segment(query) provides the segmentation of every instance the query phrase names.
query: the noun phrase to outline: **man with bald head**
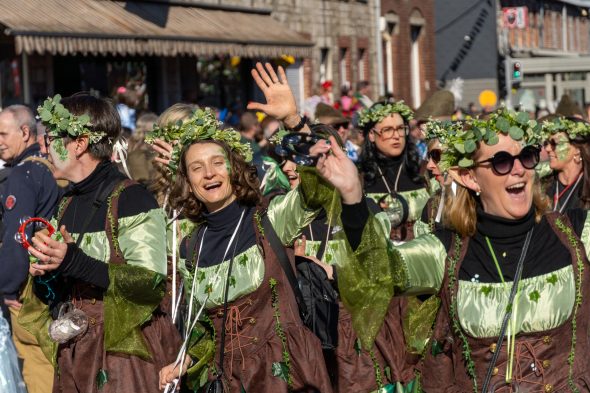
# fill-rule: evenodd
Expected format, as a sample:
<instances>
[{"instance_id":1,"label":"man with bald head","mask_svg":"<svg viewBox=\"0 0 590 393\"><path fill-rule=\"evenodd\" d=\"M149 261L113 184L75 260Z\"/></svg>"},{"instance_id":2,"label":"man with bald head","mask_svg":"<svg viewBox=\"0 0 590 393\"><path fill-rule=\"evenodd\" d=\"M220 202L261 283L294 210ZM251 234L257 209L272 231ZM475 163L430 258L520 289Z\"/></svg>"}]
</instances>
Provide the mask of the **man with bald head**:
<instances>
[{"instance_id":1,"label":"man with bald head","mask_svg":"<svg viewBox=\"0 0 590 393\"><path fill-rule=\"evenodd\" d=\"M29 265L28 253L14 238L23 217L37 217L50 218L59 199L59 189L50 169L51 165L42 154L37 139L36 122L33 113L28 107L21 105L13 105L6 108L0 112L0 159L6 162L9 174L0 185L0 197L2 217L2 227L0 253L0 292L4 298L4 302L10 309L14 340L19 356L23 361L23 375L29 393L43 393L52 391L53 368L41 351L35 339L18 324L17 318L21 305L19 298L20 292L28 277ZM33 228L28 228L27 237L32 238Z\"/></svg>"}]
</instances>

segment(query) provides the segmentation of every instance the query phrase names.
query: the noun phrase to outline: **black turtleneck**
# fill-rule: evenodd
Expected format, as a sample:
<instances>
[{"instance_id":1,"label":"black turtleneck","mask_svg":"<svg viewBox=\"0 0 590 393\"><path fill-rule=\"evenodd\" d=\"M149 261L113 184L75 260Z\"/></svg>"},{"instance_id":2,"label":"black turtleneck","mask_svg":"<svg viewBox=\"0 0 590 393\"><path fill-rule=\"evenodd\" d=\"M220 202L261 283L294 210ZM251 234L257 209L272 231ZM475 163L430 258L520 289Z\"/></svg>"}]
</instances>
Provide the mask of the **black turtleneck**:
<instances>
[{"instance_id":1,"label":"black turtleneck","mask_svg":"<svg viewBox=\"0 0 590 393\"><path fill-rule=\"evenodd\" d=\"M120 173L115 165L108 161L102 161L87 178L78 183L72 184L65 196L73 198L68 206L59 225L65 225L67 230L73 234L100 232L105 230L107 211L108 207L106 202L97 210L86 228L84 228L88 214L93 210L92 205L99 192L107 184L120 182L127 178ZM108 269L108 264L88 256L74 243L70 243L63 261L58 270L63 276L86 282L105 289L109 286ZM119 218L132 216L158 208L158 204L150 193L142 186L138 184L130 186L123 191L119 197L118 210Z\"/></svg>"},{"instance_id":2,"label":"black turtleneck","mask_svg":"<svg viewBox=\"0 0 590 393\"><path fill-rule=\"evenodd\" d=\"M533 236L524 261L522 279L546 274L571 264L573 259L565 245L561 242L545 217L536 225L534 211L532 207L528 214L521 219L513 220L502 218L488 214L479 209L477 213L477 233L469 239L468 249L460 267L459 276L461 280L484 282L502 282L486 241L486 236L489 238L505 280L512 281L514 277L526 235L529 229L534 226ZM341 216L346 235L353 250L359 246L364 227L369 216L369 211L364 198L360 203L352 205L343 204ZM587 211L580 209L570 209L566 213L576 234L580 237L586 219ZM434 232L449 253L454 232L447 229L439 229Z\"/></svg>"},{"instance_id":3,"label":"black turtleneck","mask_svg":"<svg viewBox=\"0 0 590 393\"><path fill-rule=\"evenodd\" d=\"M404 165L404 154L396 157L382 157L377 160L377 164L381 170L392 192L395 190L395 185L398 172L401 167L401 172L399 178L397 190L398 192L407 191L411 191L424 188L424 184L420 181L417 182L410 178ZM387 188L378 170L377 172L376 170L374 184L365 184L365 193L388 193Z\"/></svg>"},{"instance_id":4,"label":"black turtleneck","mask_svg":"<svg viewBox=\"0 0 590 393\"><path fill-rule=\"evenodd\" d=\"M234 232L238 226L242 212L244 212L243 218L234 241L227 254L225 260L230 260L232 255L238 255L256 244L256 236L254 228L254 219L255 207L244 206L239 204L237 200L217 212L209 213L203 213L202 217L205 221L200 227L197 235L199 240L196 243L194 252L196 257L199 249L202 240L203 241L202 252L198 263L200 267L208 267L217 265L221 263L229 242ZM188 239L182 242L180 253L181 257L186 258Z\"/></svg>"},{"instance_id":5,"label":"black turtleneck","mask_svg":"<svg viewBox=\"0 0 590 393\"><path fill-rule=\"evenodd\" d=\"M479 209L477 213L477 232L470 240L468 249L460 268L459 279L483 282L501 282L499 274L486 241L486 235L490 240L491 244L503 274L505 281L513 281L527 232L534 226L532 239L525 258L522 279L546 274L571 264L572 262L570 253L551 228L546 218L542 218L539 224L535 224L535 217L534 210L532 207L530 211L523 219L513 220L502 218L488 214ZM575 215L570 215L575 231L580 235L583 224Z\"/></svg>"},{"instance_id":6,"label":"black turtleneck","mask_svg":"<svg viewBox=\"0 0 590 393\"><path fill-rule=\"evenodd\" d=\"M547 193L553 208L554 201L556 194L556 186L557 188L557 195L561 194L557 202L557 209L563 212L569 209L581 207L580 196L582 191L584 178L576 185L574 180L574 183L569 189L565 190L568 186L560 182L558 176L554 174L553 180L547 189Z\"/></svg>"}]
</instances>

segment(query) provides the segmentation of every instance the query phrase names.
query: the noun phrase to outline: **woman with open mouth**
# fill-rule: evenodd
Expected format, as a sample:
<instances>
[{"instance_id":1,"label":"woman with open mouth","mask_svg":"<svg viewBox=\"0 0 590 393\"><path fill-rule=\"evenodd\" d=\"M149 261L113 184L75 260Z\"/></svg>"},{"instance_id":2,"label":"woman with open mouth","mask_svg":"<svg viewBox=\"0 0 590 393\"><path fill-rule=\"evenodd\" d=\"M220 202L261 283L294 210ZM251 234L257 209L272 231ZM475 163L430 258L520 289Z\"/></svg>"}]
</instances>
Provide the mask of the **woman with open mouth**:
<instances>
[{"instance_id":1,"label":"woman with open mouth","mask_svg":"<svg viewBox=\"0 0 590 393\"><path fill-rule=\"evenodd\" d=\"M552 210L562 212L572 208L590 208L590 166L584 163L590 163L590 123L578 118L566 118L560 117L544 123L543 128L544 144L550 160L549 164L554 173L550 179L550 183L547 187L547 193L552 203Z\"/></svg>"},{"instance_id":2,"label":"woman with open mouth","mask_svg":"<svg viewBox=\"0 0 590 393\"><path fill-rule=\"evenodd\" d=\"M539 161L540 125L526 114L500 110L486 120L469 120L464 128L446 141L439 166L447 170L459 186L451 207L445 211L445 227L393 248L384 235L381 244L376 244L376 233L383 233L382 224L369 213L360 182L350 174L355 166L336 150L318 165L321 174L341 191L343 203L342 222L352 249L363 258L347 268L339 268L340 283L349 274L357 278L356 285L368 288L377 282L397 295L434 294L440 297L441 303L420 370L423 390L427 392L505 392L528 391L561 392L590 392L588 341L590 284L587 275L589 240L587 232L590 222L586 210L570 210L563 214L545 214L548 204L539 186L534 170ZM355 294L354 302L370 302L372 310L379 305L360 291ZM380 275L364 284L361 280L378 268ZM373 315L366 310L357 318L362 319Z\"/></svg>"},{"instance_id":3,"label":"woman with open mouth","mask_svg":"<svg viewBox=\"0 0 590 393\"><path fill-rule=\"evenodd\" d=\"M177 361L160 370L160 389L176 384L181 375L187 373L189 386L196 390L209 380L206 392L289 392L332 392L318 337L304 326L298 312L298 306L287 276L280 263L282 246L291 244L314 218L318 211L307 204L307 196L315 194L315 189L298 188L267 203L262 199L256 168L251 164L252 152L249 145L240 142L239 132L229 129L224 129L211 110L197 109L188 121L169 125L156 131L158 137L168 134L176 141L168 164L177 169L175 182L170 197L170 204L197 225L195 229L182 245L186 254L185 284L188 307L184 350L180 351ZM284 70L277 75L268 64L266 71L259 63L253 72L267 99L266 112L293 127L302 121L296 114L295 100L285 103L282 93L290 92ZM199 320L205 321L203 327L196 324ZM273 239L283 244L278 248Z\"/></svg>"}]
</instances>

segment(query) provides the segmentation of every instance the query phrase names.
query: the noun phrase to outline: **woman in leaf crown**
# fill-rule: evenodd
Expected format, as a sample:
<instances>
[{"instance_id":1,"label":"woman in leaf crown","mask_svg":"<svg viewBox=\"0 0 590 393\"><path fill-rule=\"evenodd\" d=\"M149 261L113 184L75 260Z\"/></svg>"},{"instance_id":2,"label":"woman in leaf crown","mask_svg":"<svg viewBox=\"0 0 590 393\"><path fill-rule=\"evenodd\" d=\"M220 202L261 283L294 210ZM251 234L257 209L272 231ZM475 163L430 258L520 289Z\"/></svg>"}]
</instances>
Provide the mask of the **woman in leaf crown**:
<instances>
[{"instance_id":1,"label":"woman in leaf crown","mask_svg":"<svg viewBox=\"0 0 590 393\"><path fill-rule=\"evenodd\" d=\"M52 239L43 231L37 232L28 251L37 259L30 269L32 276L25 291L25 300L18 319L22 325L36 337L44 353L56 368L54 391L67 393L80 392L159 392L158 370L173 360L180 345L180 338L168 314L160 308L166 282L165 219L155 200L144 187L123 176L111 159L121 128L119 117L111 102L82 92L62 100L59 95L47 100L39 110L40 117L47 128L48 149L56 178L69 180L71 184L51 222L60 231Z\"/></svg>"},{"instance_id":2,"label":"woman in leaf crown","mask_svg":"<svg viewBox=\"0 0 590 393\"><path fill-rule=\"evenodd\" d=\"M433 231L435 227L442 225L443 214L445 205L449 203L456 187L452 185L452 178L444 171L442 171L439 165L442 155L442 147L449 133L453 134L458 130L463 128L462 122L456 122L436 120L430 120L425 126L427 149L427 161L426 168L437 184L436 191L433 191L430 198L422 210L421 219L414 224L414 235L417 236L424 233Z\"/></svg>"},{"instance_id":3,"label":"woman in leaf crown","mask_svg":"<svg viewBox=\"0 0 590 393\"><path fill-rule=\"evenodd\" d=\"M421 173L421 162L414 142L409 135L409 123L413 116L413 111L402 101L391 103L387 102L377 103L359 113L359 126L364 130L365 138L360 159L360 167L364 182L364 189L368 197L377 204L376 209L380 208L389 213L392 224L392 239L399 241L409 240L413 237L412 228L413 222L419 219L421 211L429 197L429 193L426 187L426 182Z\"/></svg>"},{"instance_id":4,"label":"woman in leaf crown","mask_svg":"<svg viewBox=\"0 0 590 393\"><path fill-rule=\"evenodd\" d=\"M549 164L553 172L550 183L546 189L548 195L552 202L552 210L562 212L568 209L580 207L586 209L590 208L590 165L584 163L590 163L590 124L584 120L577 118L566 118L560 117L543 123L544 144L550 160Z\"/></svg>"},{"instance_id":5,"label":"woman in leaf crown","mask_svg":"<svg viewBox=\"0 0 590 393\"><path fill-rule=\"evenodd\" d=\"M425 293L437 293L442 301L421 369L422 388L426 392L590 392L590 359L585 355L589 349L590 282L587 270L588 262L590 218L585 210L570 210L562 214L546 214L547 202L539 186L534 170L539 161L540 125L523 113L500 110L485 121L473 120L445 143L440 163L459 185L451 209L446 210L446 229L440 229L398 246L391 246L383 235L381 244L375 245L375 233L385 232L366 207L360 183L349 174L355 166L339 153L331 155L319 165L320 173L345 192L343 196L350 204L343 204L342 221L352 248L364 258L354 266L359 276L380 266L390 271L393 278L389 283L398 296ZM340 281L346 272L339 269Z\"/></svg>"},{"instance_id":6,"label":"woman in leaf crown","mask_svg":"<svg viewBox=\"0 0 590 393\"><path fill-rule=\"evenodd\" d=\"M205 309L201 317L214 338L215 357L207 357L208 352L196 339L204 335L200 330L190 333L186 357L163 368L160 373L161 388L188 371L189 383L195 389L208 380L215 385L222 384L228 392L285 392L289 391L314 392L331 392L330 382L323 361L319 340L302 324L293 292L277 258L282 251L272 247L269 239L274 231L282 244L291 244L305 226L312 221L316 213L310 209L315 189L298 188L283 196L275 197L267 207L261 196L255 167L250 164L252 153L248 145L241 143L239 133L230 129L223 129L211 111L197 110L190 121L180 126L178 144L174 146L170 162L179 168L170 200L172 207L183 210L185 216L197 224L197 228L184 244L186 248L187 266L185 285L189 301L188 324L192 324L201 306ZM300 122L286 79L284 71L280 67L278 76L268 64L266 70L259 63L253 74L266 97L267 104L250 104L250 109L260 109L293 127Z\"/></svg>"}]
</instances>

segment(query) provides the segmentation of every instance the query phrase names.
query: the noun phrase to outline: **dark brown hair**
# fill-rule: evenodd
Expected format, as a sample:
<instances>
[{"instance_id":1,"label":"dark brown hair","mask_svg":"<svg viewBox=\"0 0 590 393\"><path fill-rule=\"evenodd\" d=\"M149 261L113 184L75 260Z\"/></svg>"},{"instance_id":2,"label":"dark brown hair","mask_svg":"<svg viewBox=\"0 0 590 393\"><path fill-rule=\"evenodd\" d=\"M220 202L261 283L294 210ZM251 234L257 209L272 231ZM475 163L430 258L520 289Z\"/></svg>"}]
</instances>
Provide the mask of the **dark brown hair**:
<instances>
[{"instance_id":1,"label":"dark brown hair","mask_svg":"<svg viewBox=\"0 0 590 393\"><path fill-rule=\"evenodd\" d=\"M206 140L204 141L199 141L184 147L181 152L180 157L179 169L170 195L170 203L173 208L178 210L182 208L183 214L192 221L197 222L201 218L201 214L205 211L205 205L192 193L188 177L188 173L185 159L188 149L192 146L198 143L211 143L219 145L224 151L230 162L231 172L230 177L232 192L241 205L254 206L260 203L262 199L260 188L260 184L255 166L246 162L242 156L232 151L227 144L213 140Z\"/></svg>"},{"instance_id":2,"label":"dark brown hair","mask_svg":"<svg viewBox=\"0 0 590 393\"><path fill-rule=\"evenodd\" d=\"M120 118L116 109L111 100L93 96L86 92L80 92L62 99L61 103L74 115L81 115L86 114L90 117L90 121L92 125L88 128L93 132L103 132L107 135L99 141L88 145L88 151L91 156L100 160L106 160L111 158L113 145L120 135L121 131L121 125Z\"/></svg>"}]
</instances>

